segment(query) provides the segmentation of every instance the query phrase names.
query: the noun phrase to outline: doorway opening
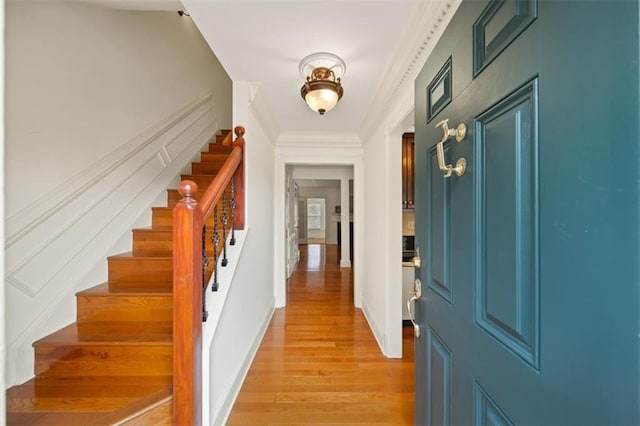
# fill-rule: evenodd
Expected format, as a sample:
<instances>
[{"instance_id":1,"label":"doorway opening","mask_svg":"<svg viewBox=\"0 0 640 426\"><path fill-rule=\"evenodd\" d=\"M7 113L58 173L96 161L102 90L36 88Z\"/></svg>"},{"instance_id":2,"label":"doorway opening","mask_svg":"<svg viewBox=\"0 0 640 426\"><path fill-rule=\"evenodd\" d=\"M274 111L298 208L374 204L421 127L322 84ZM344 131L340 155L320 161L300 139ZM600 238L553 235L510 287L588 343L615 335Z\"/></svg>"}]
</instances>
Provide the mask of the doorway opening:
<instances>
[{"instance_id":1,"label":"doorway opening","mask_svg":"<svg viewBox=\"0 0 640 426\"><path fill-rule=\"evenodd\" d=\"M337 254L336 261L338 267L348 269L352 267L353 259L359 253L350 247L357 239L357 230L351 226L341 227L341 224L357 223L358 201L362 190L355 184L355 173L362 170L351 164L286 164L282 164L282 213L278 216L282 219L281 231L284 238L276 241L276 253L284 253L283 269L276 268L276 303L278 307L286 305L288 287L287 282L299 262L302 248L307 250L310 244L321 244L334 247ZM361 293L358 283L357 271L354 270L354 305L359 307ZM349 235L350 229L354 229L354 235ZM278 241L285 243L279 247Z\"/></svg>"},{"instance_id":2,"label":"doorway opening","mask_svg":"<svg viewBox=\"0 0 640 426\"><path fill-rule=\"evenodd\" d=\"M307 219L306 221L307 225L307 242L310 244L325 244L326 240L326 204L324 198L308 198L306 207Z\"/></svg>"}]
</instances>

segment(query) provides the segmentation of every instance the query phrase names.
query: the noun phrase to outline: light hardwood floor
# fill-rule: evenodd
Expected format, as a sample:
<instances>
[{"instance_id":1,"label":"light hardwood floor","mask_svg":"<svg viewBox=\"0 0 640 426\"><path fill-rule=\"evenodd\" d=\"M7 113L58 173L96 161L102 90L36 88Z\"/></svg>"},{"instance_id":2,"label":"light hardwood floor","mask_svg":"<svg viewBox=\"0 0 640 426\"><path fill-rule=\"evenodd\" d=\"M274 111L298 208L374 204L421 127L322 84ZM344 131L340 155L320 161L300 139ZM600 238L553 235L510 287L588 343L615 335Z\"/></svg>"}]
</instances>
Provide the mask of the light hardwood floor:
<instances>
[{"instance_id":1,"label":"light hardwood floor","mask_svg":"<svg viewBox=\"0 0 640 426\"><path fill-rule=\"evenodd\" d=\"M404 327L404 359L388 359L382 355L361 311L353 307L353 278L351 269L339 268L337 246L309 244L301 247L301 261L288 282L288 307L277 310L270 324L229 418L228 425L311 425L328 424L413 425L414 390L413 341L410 327Z\"/></svg>"}]
</instances>

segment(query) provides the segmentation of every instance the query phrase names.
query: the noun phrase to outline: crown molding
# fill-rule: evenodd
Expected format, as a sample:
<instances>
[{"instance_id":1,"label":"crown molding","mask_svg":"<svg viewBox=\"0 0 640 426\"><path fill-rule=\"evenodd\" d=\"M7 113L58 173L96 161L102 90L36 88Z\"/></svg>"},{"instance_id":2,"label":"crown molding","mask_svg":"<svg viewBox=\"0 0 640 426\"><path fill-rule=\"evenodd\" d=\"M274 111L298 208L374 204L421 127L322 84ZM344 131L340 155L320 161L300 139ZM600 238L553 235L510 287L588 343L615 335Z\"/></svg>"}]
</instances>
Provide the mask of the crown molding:
<instances>
[{"instance_id":1,"label":"crown molding","mask_svg":"<svg viewBox=\"0 0 640 426\"><path fill-rule=\"evenodd\" d=\"M365 119L360 134L365 145L373 133L380 128L380 123L392 123L388 127L394 127L403 117L390 116L390 111L405 115L408 109L412 109L413 98L410 105L405 105L407 101L406 91L413 91L413 83L462 0L440 0L427 2L417 1L414 6L412 22L407 27L406 33L399 44L399 48L384 76L383 81L372 104L374 106Z\"/></svg>"}]
</instances>

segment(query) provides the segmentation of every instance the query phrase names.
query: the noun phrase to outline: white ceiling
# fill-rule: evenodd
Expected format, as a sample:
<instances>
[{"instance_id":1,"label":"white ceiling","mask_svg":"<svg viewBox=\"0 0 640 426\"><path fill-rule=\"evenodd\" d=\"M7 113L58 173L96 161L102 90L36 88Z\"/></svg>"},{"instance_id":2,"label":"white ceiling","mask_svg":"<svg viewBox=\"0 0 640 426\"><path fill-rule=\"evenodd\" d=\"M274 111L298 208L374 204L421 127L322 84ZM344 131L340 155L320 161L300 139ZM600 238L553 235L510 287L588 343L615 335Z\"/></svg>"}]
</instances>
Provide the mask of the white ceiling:
<instances>
[{"instance_id":1,"label":"white ceiling","mask_svg":"<svg viewBox=\"0 0 640 426\"><path fill-rule=\"evenodd\" d=\"M214 52L234 81L259 82L261 94L280 132L319 132L358 133L362 125L395 51L399 48L400 42L411 16L413 0L370 0L366 1L346 0L287 0L283 1L265 0L184 0L185 5ZM322 117L308 108L301 97L300 89L304 81L298 73L298 64L303 57L316 52L328 52L338 55L346 62L346 72L342 80L345 95L334 109Z\"/></svg>"},{"instance_id":2,"label":"white ceiling","mask_svg":"<svg viewBox=\"0 0 640 426\"><path fill-rule=\"evenodd\" d=\"M158 10L187 10L194 21L233 81L254 83L264 109L269 110L276 135L343 135L354 137L361 136L365 127L379 120L387 106L385 102L401 84L411 84L424 59L425 47L442 17L434 15L452 4L450 0L182 0L183 7L178 0L79 0L114 8ZM334 109L321 116L308 108L299 94L304 81L299 75L298 66L301 59L314 52L329 52L340 56L346 63L346 72L342 79L344 96Z\"/></svg>"}]
</instances>

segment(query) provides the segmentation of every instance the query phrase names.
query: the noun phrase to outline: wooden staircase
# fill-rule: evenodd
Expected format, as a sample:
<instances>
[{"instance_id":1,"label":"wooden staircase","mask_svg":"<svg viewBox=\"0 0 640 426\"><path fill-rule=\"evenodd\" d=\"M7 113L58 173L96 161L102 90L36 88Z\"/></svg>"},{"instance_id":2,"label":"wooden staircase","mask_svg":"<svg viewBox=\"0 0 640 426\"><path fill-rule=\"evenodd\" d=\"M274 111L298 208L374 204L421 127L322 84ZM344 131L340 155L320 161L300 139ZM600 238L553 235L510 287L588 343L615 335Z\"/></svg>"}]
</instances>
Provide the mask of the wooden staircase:
<instances>
[{"instance_id":1,"label":"wooden staircase","mask_svg":"<svg viewBox=\"0 0 640 426\"><path fill-rule=\"evenodd\" d=\"M25 383L7 390L7 425L53 425L172 424L172 395L173 341L172 337L173 305L172 287L173 275L172 207L182 198L176 190L168 190L168 206L152 208L152 227L132 230L133 238L132 251L108 257L108 282L76 293L77 317L75 322L35 342L35 377ZM192 179L202 190L195 195L198 200L218 172L232 149L230 131L223 131L201 156L200 162L192 163L192 175L183 175L182 179ZM208 241L206 249L211 256L213 244Z\"/></svg>"}]
</instances>

